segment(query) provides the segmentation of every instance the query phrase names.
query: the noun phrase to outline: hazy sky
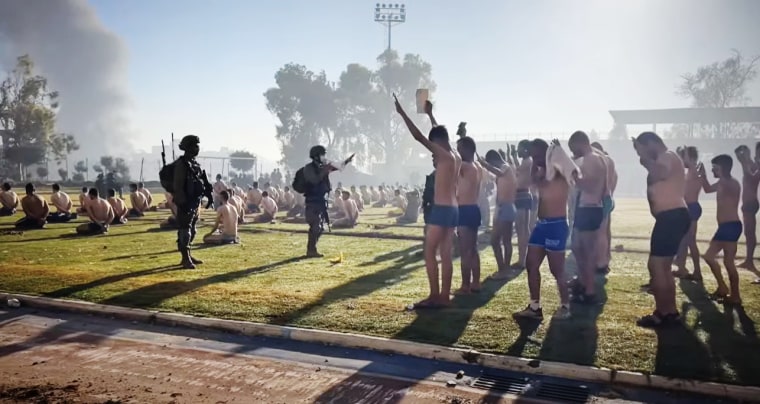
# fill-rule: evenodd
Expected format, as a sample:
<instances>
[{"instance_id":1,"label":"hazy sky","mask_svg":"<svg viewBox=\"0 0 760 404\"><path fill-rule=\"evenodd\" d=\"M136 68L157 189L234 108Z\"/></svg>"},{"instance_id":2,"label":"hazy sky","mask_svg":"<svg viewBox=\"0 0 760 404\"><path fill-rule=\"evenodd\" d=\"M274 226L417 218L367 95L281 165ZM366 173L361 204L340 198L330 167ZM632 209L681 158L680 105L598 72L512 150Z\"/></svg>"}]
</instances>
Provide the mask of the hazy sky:
<instances>
[{"instance_id":1,"label":"hazy sky","mask_svg":"<svg viewBox=\"0 0 760 404\"><path fill-rule=\"evenodd\" d=\"M562 131L594 128L603 133L613 126L607 110L687 106L673 93L680 74L730 55L730 48L738 48L746 55L760 55L760 1L692 0L591 1L407 0L407 23L394 28L393 47L401 53L417 53L432 64L438 91L434 97L442 123L465 120L472 134ZM129 50L129 89L132 100L131 120L138 148L148 148L170 132L200 134L204 147L246 148L272 160L279 158L273 116L267 111L263 93L274 84L274 72L286 62L302 63L314 71L323 70L335 81L348 63L357 62L370 66L387 45L384 28L373 21L374 1L344 0L340 1L162 0L138 1L90 0L106 27L122 38ZM753 84L751 94L755 105L760 104L760 83Z\"/></svg>"}]
</instances>

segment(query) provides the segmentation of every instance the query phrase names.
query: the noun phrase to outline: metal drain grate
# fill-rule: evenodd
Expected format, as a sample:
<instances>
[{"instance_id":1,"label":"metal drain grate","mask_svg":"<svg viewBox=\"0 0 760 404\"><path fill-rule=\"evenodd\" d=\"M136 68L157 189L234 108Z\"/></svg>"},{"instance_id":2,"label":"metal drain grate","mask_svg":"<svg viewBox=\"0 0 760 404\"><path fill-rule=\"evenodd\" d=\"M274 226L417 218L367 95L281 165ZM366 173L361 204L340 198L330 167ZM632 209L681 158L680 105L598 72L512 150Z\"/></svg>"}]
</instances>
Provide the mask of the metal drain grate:
<instances>
[{"instance_id":1,"label":"metal drain grate","mask_svg":"<svg viewBox=\"0 0 760 404\"><path fill-rule=\"evenodd\" d=\"M586 386L580 385L575 385L577 386L545 382L541 383L536 396L537 398L553 400L564 402L577 403L585 403L589 400L590 394L589 390Z\"/></svg>"},{"instance_id":2,"label":"metal drain grate","mask_svg":"<svg viewBox=\"0 0 760 404\"><path fill-rule=\"evenodd\" d=\"M473 382L472 387L488 390L504 392L515 395L522 394L528 385L528 378L523 378L507 377L484 374Z\"/></svg>"}]
</instances>

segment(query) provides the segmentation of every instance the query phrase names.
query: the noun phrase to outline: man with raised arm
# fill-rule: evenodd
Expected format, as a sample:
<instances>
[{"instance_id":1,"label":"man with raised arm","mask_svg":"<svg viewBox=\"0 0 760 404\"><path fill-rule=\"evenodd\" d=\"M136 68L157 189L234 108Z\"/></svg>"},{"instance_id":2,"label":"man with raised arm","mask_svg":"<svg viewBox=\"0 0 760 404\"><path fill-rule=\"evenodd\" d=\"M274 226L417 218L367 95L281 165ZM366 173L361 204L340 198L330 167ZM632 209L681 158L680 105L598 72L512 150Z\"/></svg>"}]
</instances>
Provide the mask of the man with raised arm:
<instances>
[{"instance_id":1,"label":"man with raised arm","mask_svg":"<svg viewBox=\"0 0 760 404\"><path fill-rule=\"evenodd\" d=\"M701 164L698 159L698 151L696 147L690 146L677 149L686 169L686 181L684 197L691 220L691 224L689 230L679 246L679 250L675 260L677 270L673 272L676 277L702 283L703 279L701 272L700 262L701 258L696 236L698 227L698 222L702 215L702 208L699 202L699 196L703 186L702 180L698 168ZM686 268L686 263L687 255L691 256L694 268L691 275Z\"/></svg>"},{"instance_id":2,"label":"man with raised arm","mask_svg":"<svg viewBox=\"0 0 760 404\"><path fill-rule=\"evenodd\" d=\"M739 289L739 278L736 266L734 261L736 256L738 240L742 233L742 223L739 219L738 212L741 187L738 181L731 176L733 161L730 156L723 154L712 159L712 174L719 180L714 184L710 184L706 177L703 165L700 172L703 188L706 193L716 193L717 214L718 228L708 248L703 257L708 264L718 284L717 290L709 296L728 304L742 305ZM723 261L729 277L730 289L726 284L722 275L720 266L717 262L716 255L723 250Z\"/></svg>"},{"instance_id":3,"label":"man with raised arm","mask_svg":"<svg viewBox=\"0 0 760 404\"><path fill-rule=\"evenodd\" d=\"M569 190L568 180L558 173L551 179L547 178L547 167L546 156L549 145L541 139L536 139L531 143L530 154L532 161L532 178L538 190L539 198L538 221L530 236L526 259L530 300L528 306L522 311L515 313L516 317L543 320L543 313L540 300L541 284L540 267L545 257L548 259L549 267L556 281L559 290L560 306L552 317L560 321L571 317L569 295L565 272L565 251L569 230L567 220L567 202ZM559 147L559 142L554 139L553 144Z\"/></svg>"},{"instance_id":4,"label":"man with raised arm","mask_svg":"<svg viewBox=\"0 0 760 404\"><path fill-rule=\"evenodd\" d=\"M457 150L462 159L456 187L459 220L457 231L459 244L462 284L455 294L466 294L479 292L481 288L480 281L480 259L477 247L478 230L482 223L481 212L478 202L483 174L481 167L475 162L476 145L473 139L467 136L461 136L457 142Z\"/></svg>"},{"instance_id":5,"label":"man with raised arm","mask_svg":"<svg viewBox=\"0 0 760 404\"><path fill-rule=\"evenodd\" d=\"M735 151L738 160L741 164L743 172L742 183L742 204L741 209L744 221L744 232L746 243L746 256L744 261L737 266L748 269L754 272L758 272L754 262L754 252L757 244L756 231L756 215L760 207L758 200L758 185L760 182L760 166L752 160L749 148L743 145L738 147ZM760 141L756 146L756 154L760 147Z\"/></svg>"},{"instance_id":6,"label":"man with raised arm","mask_svg":"<svg viewBox=\"0 0 760 404\"><path fill-rule=\"evenodd\" d=\"M485 159L480 158L480 164L496 177L496 209L491 238L491 244L494 252L497 265L497 272L490 276L490 279L505 279L510 276L509 269L513 251L511 242L513 231L513 226L517 212L515 205L515 199L517 180L514 167L503 160L500 154L494 150L488 150Z\"/></svg>"},{"instance_id":7,"label":"man with raised arm","mask_svg":"<svg viewBox=\"0 0 760 404\"><path fill-rule=\"evenodd\" d=\"M432 113L432 103L426 102L426 111L434 126L426 138L408 116L396 98L395 106L414 138L425 147L432 152L436 169L434 188L433 203L427 225L427 231L425 236L424 253L426 269L430 286L430 296L415 304L415 308L435 308L449 305L452 275L453 271L452 254L452 243L454 230L459 223L456 184L462 162L457 152L451 149L448 132L444 126L437 125ZM441 283L439 289L439 274L436 253L439 253L441 258Z\"/></svg>"},{"instance_id":8,"label":"man with raised arm","mask_svg":"<svg viewBox=\"0 0 760 404\"><path fill-rule=\"evenodd\" d=\"M686 179L682 161L676 152L670 151L659 136L652 132L643 132L638 137L633 139L633 145L640 159L640 164L647 169L647 194L651 212L655 219L655 224L651 234L648 267L650 275L650 288L655 300L655 312L638 319L637 324L642 327L652 328L680 322L680 315L677 308L675 294L675 283L671 268L681 242L691 226L691 219L684 198Z\"/></svg>"},{"instance_id":9,"label":"man with raised arm","mask_svg":"<svg viewBox=\"0 0 760 404\"><path fill-rule=\"evenodd\" d=\"M596 304L595 283L595 275L597 270L598 254L607 253L598 248L599 237L604 235L602 227L604 218L603 199L607 193L607 171L606 162L599 152L595 151L591 146L589 136L580 130L570 136L568 145L575 158L581 160L580 167L580 173L575 180L575 184L579 191L577 196L573 225L572 249L577 265L581 288L573 293L574 302L590 304Z\"/></svg>"},{"instance_id":10,"label":"man with raised arm","mask_svg":"<svg viewBox=\"0 0 760 404\"><path fill-rule=\"evenodd\" d=\"M531 211L533 204L533 197L530 190L532 181L531 174L532 160L530 154L530 146L531 142L527 140L523 140L518 143L518 147L511 150L512 158L516 165L517 187L515 199L515 203L517 211L516 223L518 243L518 262L512 266L516 268L524 268L525 264L528 242L530 234ZM521 159L518 165L518 157Z\"/></svg>"}]
</instances>

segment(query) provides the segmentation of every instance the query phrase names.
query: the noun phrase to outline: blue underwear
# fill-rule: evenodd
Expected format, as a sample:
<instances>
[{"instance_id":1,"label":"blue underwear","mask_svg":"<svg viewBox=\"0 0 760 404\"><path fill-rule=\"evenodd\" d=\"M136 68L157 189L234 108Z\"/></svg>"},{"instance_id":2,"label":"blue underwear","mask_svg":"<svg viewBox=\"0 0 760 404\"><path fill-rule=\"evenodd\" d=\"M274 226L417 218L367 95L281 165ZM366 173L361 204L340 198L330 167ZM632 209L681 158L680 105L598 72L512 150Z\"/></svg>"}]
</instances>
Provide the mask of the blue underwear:
<instances>
[{"instance_id":1,"label":"blue underwear","mask_svg":"<svg viewBox=\"0 0 760 404\"><path fill-rule=\"evenodd\" d=\"M501 203L498 207L497 220L500 222L514 222L516 217L516 207L514 203Z\"/></svg>"},{"instance_id":2,"label":"blue underwear","mask_svg":"<svg viewBox=\"0 0 760 404\"><path fill-rule=\"evenodd\" d=\"M518 190L516 193L515 203L516 209L521 210L531 210L533 203L533 198L530 192L525 190Z\"/></svg>"},{"instance_id":3,"label":"blue underwear","mask_svg":"<svg viewBox=\"0 0 760 404\"><path fill-rule=\"evenodd\" d=\"M459 222L459 210L457 206L453 206L433 205L428 219L427 224L440 226L446 228L454 228L458 226Z\"/></svg>"},{"instance_id":4,"label":"blue underwear","mask_svg":"<svg viewBox=\"0 0 760 404\"><path fill-rule=\"evenodd\" d=\"M701 205L697 202L693 202L688 204L687 205L687 206L691 220L693 221L697 221L701 218L702 214L702 210Z\"/></svg>"},{"instance_id":5,"label":"blue underwear","mask_svg":"<svg viewBox=\"0 0 760 404\"><path fill-rule=\"evenodd\" d=\"M462 205L458 207L458 217L459 215L458 226L465 227L477 230L481 225L482 220L481 215L480 207L477 205Z\"/></svg>"},{"instance_id":6,"label":"blue underwear","mask_svg":"<svg viewBox=\"0 0 760 404\"><path fill-rule=\"evenodd\" d=\"M555 218L546 218L538 220L535 227L532 232L528 244L531 246L541 247L548 251L565 251L569 232L569 227L565 217L557 217Z\"/></svg>"},{"instance_id":7,"label":"blue underwear","mask_svg":"<svg viewBox=\"0 0 760 404\"><path fill-rule=\"evenodd\" d=\"M608 217L615 208L615 204L614 201L611 196L607 195L608 196L604 196L602 203L603 205L603 209L604 217Z\"/></svg>"},{"instance_id":8,"label":"blue underwear","mask_svg":"<svg viewBox=\"0 0 760 404\"><path fill-rule=\"evenodd\" d=\"M716 232L712 240L720 242L737 242L742 234L743 227L741 221L734 221L728 222L720 223Z\"/></svg>"}]
</instances>

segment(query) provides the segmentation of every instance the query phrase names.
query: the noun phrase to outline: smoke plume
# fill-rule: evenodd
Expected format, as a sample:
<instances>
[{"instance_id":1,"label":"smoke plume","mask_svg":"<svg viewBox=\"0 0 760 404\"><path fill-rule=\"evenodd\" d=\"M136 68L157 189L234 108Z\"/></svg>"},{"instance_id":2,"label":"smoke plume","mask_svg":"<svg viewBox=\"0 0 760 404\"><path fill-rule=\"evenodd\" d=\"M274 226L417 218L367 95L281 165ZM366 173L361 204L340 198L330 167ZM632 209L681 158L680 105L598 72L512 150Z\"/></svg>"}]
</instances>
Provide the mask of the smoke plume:
<instances>
[{"instance_id":1,"label":"smoke plume","mask_svg":"<svg viewBox=\"0 0 760 404\"><path fill-rule=\"evenodd\" d=\"M93 8L84 0L0 0L0 65L9 71L15 64L15 59L20 55L29 54L35 64L35 72L48 78L49 88L59 92L60 108L57 123L57 131L74 134L81 148L77 155L94 157L109 153L123 154L130 149L126 115L129 102L126 89L127 66L128 56L126 46L117 35L107 30L99 20Z\"/></svg>"}]
</instances>

